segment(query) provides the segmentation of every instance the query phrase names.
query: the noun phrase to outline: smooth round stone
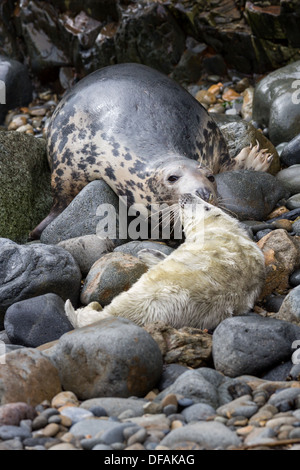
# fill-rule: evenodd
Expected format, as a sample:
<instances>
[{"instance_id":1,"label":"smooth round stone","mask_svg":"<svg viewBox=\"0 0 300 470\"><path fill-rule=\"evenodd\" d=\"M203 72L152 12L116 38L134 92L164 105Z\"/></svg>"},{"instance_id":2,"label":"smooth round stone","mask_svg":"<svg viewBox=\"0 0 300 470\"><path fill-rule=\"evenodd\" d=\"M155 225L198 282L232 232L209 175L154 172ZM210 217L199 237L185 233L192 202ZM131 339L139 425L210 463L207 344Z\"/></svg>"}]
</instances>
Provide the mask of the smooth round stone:
<instances>
[{"instance_id":1,"label":"smooth round stone","mask_svg":"<svg viewBox=\"0 0 300 470\"><path fill-rule=\"evenodd\" d=\"M295 209L300 208L300 193L297 193L290 197L286 202L286 204L285 204L288 209L291 210Z\"/></svg>"},{"instance_id":2,"label":"smooth round stone","mask_svg":"<svg viewBox=\"0 0 300 470\"><path fill-rule=\"evenodd\" d=\"M295 271L290 275L289 282L292 287L295 287L299 285L300 283L300 269L298 269Z\"/></svg>"},{"instance_id":3,"label":"smooth round stone","mask_svg":"<svg viewBox=\"0 0 300 470\"><path fill-rule=\"evenodd\" d=\"M70 433L77 437L89 436L92 438L96 437L100 437L107 431L119 426L120 423L112 422L114 421L104 420L100 418L89 418L80 421L74 424L70 429Z\"/></svg>"},{"instance_id":4,"label":"smooth round stone","mask_svg":"<svg viewBox=\"0 0 300 470\"><path fill-rule=\"evenodd\" d=\"M277 315L278 317L288 321L299 321L300 317L300 286L298 285L289 291L289 292L284 299L280 308Z\"/></svg>"},{"instance_id":5,"label":"smooth round stone","mask_svg":"<svg viewBox=\"0 0 300 470\"><path fill-rule=\"evenodd\" d=\"M186 441L190 441L200 445L207 449L214 449L216 448L225 449L231 446L239 446L241 442L237 435L223 424L215 421L211 422L207 422L201 421L201 422L190 424L176 429L170 432L160 443L160 445L170 447L175 445L180 442Z\"/></svg>"},{"instance_id":6,"label":"smooth round stone","mask_svg":"<svg viewBox=\"0 0 300 470\"><path fill-rule=\"evenodd\" d=\"M182 412L182 414L187 422L195 421L199 421L203 420L204 421L208 418L214 416L216 413L215 409L209 405L208 405L204 403L198 403L185 408Z\"/></svg>"},{"instance_id":7,"label":"smooth round stone","mask_svg":"<svg viewBox=\"0 0 300 470\"><path fill-rule=\"evenodd\" d=\"M276 178L291 194L292 195L298 194L300 191L300 164L296 164L289 167L278 172L276 176Z\"/></svg>"},{"instance_id":8,"label":"smooth round stone","mask_svg":"<svg viewBox=\"0 0 300 470\"><path fill-rule=\"evenodd\" d=\"M292 228L293 226L293 233L294 231L297 236L299 236L300 234L300 219L298 220L297 220L293 223Z\"/></svg>"},{"instance_id":9,"label":"smooth round stone","mask_svg":"<svg viewBox=\"0 0 300 470\"><path fill-rule=\"evenodd\" d=\"M286 166L290 166L296 164L300 164L300 134L298 134L298 135L285 145L283 149L281 154L280 159Z\"/></svg>"},{"instance_id":10,"label":"smooth round stone","mask_svg":"<svg viewBox=\"0 0 300 470\"><path fill-rule=\"evenodd\" d=\"M300 393L300 389L298 388L290 388L286 389L277 391L277 393L272 394L268 402L270 404L274 406L280 411L286 411L292 409L292 405L295 400L299 397Z\"/></svg>"},{"instance_id":11,"label":"smooth round stone","mask_svg":"<svg viewBox=\"0 0 300 470\"><path fill-rule=\"evenodd\" d=\"M94 451L101 451L106 450L110 451L114 449L111 446L103 444L98 444L91 449Z\"/></svg>"},{"instance_id":12,"label":"smooth round stone","mask_svg":"<svg viewBox=\"0 0 300 470\"><path fill-rule=\"evenodd\" d=\"M62 386L64 389L72 391L79 399L84 400L92 398L110 396L126 398L132 396L145 396L157 383L161 375L163 363L160 349L149 333L142 328L124 318L111 317L83 328L76 329L62 336L58 342L50 358L58 369Z\"/></svg>"},{"instance_id":13,"label":"smooth round stone","mask_svg":"<svg viewBox=\"0 0 300 470\"><path fill-rule=\"evenodd\" d=\"M5 440L17 438L23 439L27 438L31 436L31 432L27 429L18 426L10 425L4 425L0 426L0 439Z\"/></svg>"},{"instance_id":14,"label":"smooth round stone","mask_svg":"<svg viewBox=\"0 0 300 470\"><path fill-rule=\"evenodd\" d=\"M78 407L71 406L63 408L60 412L60 414L65 416L71 419L72 423L73 424L74 424L84 419L89 418L94 416L92 412Z\"/></svg>"}]
</instances>

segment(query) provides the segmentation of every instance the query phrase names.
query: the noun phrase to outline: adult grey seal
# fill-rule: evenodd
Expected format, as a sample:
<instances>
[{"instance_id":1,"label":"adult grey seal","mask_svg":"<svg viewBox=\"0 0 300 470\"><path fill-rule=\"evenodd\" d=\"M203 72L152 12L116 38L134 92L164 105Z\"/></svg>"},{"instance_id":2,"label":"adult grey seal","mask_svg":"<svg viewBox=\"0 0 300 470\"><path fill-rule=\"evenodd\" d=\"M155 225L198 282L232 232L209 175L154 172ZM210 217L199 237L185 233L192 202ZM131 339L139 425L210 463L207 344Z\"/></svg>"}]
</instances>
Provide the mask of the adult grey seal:
<instances>
[{"instance_id":1,"label":"adult grey seal","mask_svg":"<svg viewBox=\"0 0 300 470\"><path fill-rule=\"evenodd\" d=\"M103 179L118 196L126 196L128 205L141 203L148 207L152 204L173 204L184 193L196 194L205 201L217 203L216 187L213 174L237 168L267 169L271 158L263 149L246 147L235 159L230 159L225 141L217 125L202 105L187 91L176 82L156 70L140 64L129 63L105 67L85 77L66 94L57 107L49 124L47 142L48 157L52 167L53 206L49 215L31 234L31 238L38 238L43 230L56 216L60 214L85 185L96 179Z\"/></svg>"},{"instance_id":2,"label":"adult grey seal","mask_svg":"<svg viewBox=\"0 0 300 470\"><path fill-rule=\"evenodd\" d=\"M256 244L249 237L237 220L227 214L218 207L210 204L194 196L188 194L180 196L179 213L185 234L185 241L164 260L160 261L162 253L155 261L155 256L149 259L150 253L145 254L150 267L129 290L118 295L101 311L99 304L94 303L82 309L75 310L69 300L65 303L65 311L74 328L86 326L109 316L122 316L141 326L157 321L161 321L175 328L189 327L213 329L228 316L245 314L252 308L260 293L265 279L265 266L264 255Z\"/></svg>"}]
</instances>

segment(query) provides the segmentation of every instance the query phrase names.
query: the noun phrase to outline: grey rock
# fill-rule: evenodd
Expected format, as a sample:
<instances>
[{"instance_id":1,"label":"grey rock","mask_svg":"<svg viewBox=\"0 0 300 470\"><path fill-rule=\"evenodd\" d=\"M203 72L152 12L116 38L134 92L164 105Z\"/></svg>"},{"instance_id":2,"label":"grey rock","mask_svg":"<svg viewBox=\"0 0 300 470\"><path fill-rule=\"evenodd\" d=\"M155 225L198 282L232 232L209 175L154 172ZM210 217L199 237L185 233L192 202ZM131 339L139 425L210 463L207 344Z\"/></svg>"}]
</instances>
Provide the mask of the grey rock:
<instances>
[{"instance_id":1,"label":"grey rock","mask_svg":"<svg viewBox=\"0 0 300 470\"><path fill-rule=\"evenodd\" d=\"M68 240L63 241L58 243L58 246L60 246L69 252L73 257L76 261L83 275L86 276L94 263L98 260L104 255L114 250L115 244L111 240L107 239L102 239L95 235L85 235L85 236L73 238Z\"/></svg>"},{"instance_id":2,"label":"grey rock","mask_svg":"<svg viewBox=\"0 0 300 470\"><path fill-rule=\"evenodd\" d=\"M289 198L286 202L286 207L290 210L291 210L295 209L300 208L300 193L296 194L295 194Z\"/></svg>"},{"instance_id":3,"label":"grey rock","mask_svg":"<svg viewBox=\"0 0 300 470\"><path fill-rule=\"evenodd\" d=\"M166 395L171 394L181 395L186 398L193 400L194 404L199 403L203 403L215 408L233 399L228 391L228 387L233 386L235 382L229 379L213 369L202 367L198 369L189 370L178 377L173 384L166 388L155 398L154 402L160 402Z\"/></svg>"},{"instance_id":4,"label":"grey rock","mask_svg":"<svg viewBox=\"0 0 300 470\"><path fill-rule=\"evenodd\" d=\"M78 301L81 279L81 273L77 264L71 255L67 251L60 247L38 244L18 245L10 240L1 238L0 241L0 320L11 305L19 301L49 293L53 293L58 295L64 300L70 299L76 306Z\"/></svg>"},{"instance_id":5,"label":"grey rock","mask_svg":"<svg viewBox=\"0 0 300 470\"><path fill-rule=\"evenodd\" d=\"M248 418L255 414L259 408L257 404L252 401L250 395L244 395L216 409L216 414L226 417L244 416Z\"/></svg>"},{"instance_id":6,"label":"grey rock","mask_svg":"<svg viewBox=\"0 0 300 470\"><path fill-rule=\"evenodd\" d=\"M287 388L289 389L279 390L275 393L272 394L268 401L268 403L274 406L280 411L287 411L293 408L293 404L295 400L299 397L300 393L300 389L298 388Z\"/></svg>"},{"instance_id":7,"label":"grey rock","mask_svg":"<svg viewBox=\"0 0 300 470\"><path fill-rule=\"evenodd\" d=\"M2 124L8 111L15 108L28 105L32 99L32 86L27 67L19 61L10 58L0 54L0 81L4 83L5 87L1 85L0 92L0 124Z\"/></svg>"},{"instance_id":8,"label":"grey rock","mask_svg":"<svg viewBox=\"0 0 300 470\"><path fill-rule=\"evenodd\" d=\"M300 283L300 269L297 269L290 275L289 280L289 284L293 287L295 287L299 285Z\"/></svg>"},{"instance_id":9,"label":"grey rock","mask_svg":"<svg viewBox=\"0 0 300 470\"><path fill-rule=\"evenodd\" d=\"M277 173L276 178L291 194L292 195L294 195L300 192L300 164L296 164L282 170Z\"/></svg>"},{"instance_id":10,"label":"grey rock","mask_svg":"<svg viewBox=\"0 0 300 470\"><path fill-rule=\"evenodd\" d=\"M118 417L122 413L127 410L131 410L134 416L142 416L144 412L144 405L148 402L142 398L138 399L127 398L111 397L104 397L100 398L95 398L86 400L81 403L80 407L91 411L95 407L103 407L107 413L108 416L114 417Z\"/></svg>"},{"instance_id":11,"label":"grey rock","mask_svg":"<svg viewBox=\"0 0 300 470\"><path fill-rule=\"evenodd\" d=\"M12 131L13 132L0 132L0 145L1 151L0 174L0 237L8 238L14 241L23 243L27 241L30 232L48 213L52 204L52 200L50 182L51 176L46 154L46 146L44 140L35 138L35 137ZM0 109L4 106L0 104Z\"/></svg>"},{"instance_id":12,"label":"grey rock","mask_svg":"<svg viewBox=\"0 0 300 470\"><path fill-rule=\"evenodd\" d=\"M103 444L98 444L94 446L91 450L98 451L104 450L108 450L110 451L114 449L110 446Z\"/></svg>"},{"instance_id":13,"label":"grey rock","mask_svg":"<svg viewBox=\"0 0 300 470\"><path fill-rule=\"evenodd\" d=\"M200 423L187 424L189 425L171 431L160 443L160 445L171 447L182 441L189 441L194 442L202 446L206 449L225 449L231 446L238 446L242 443L236 433L227 428L224 424L217 422L198 422Z\"/></svg>"},{"instance_id":14,"label":"grey rock","mask_svg":"<svg viewBox=\"0 0 300 470\"><path fill-rule=\"evenodd\" d=\"M247 147L250 145L255 146L258 142L261 149L268 149L269 153L273 153L273 160L268 172L274 175L280 170L280 163L279 156L275 147L272 142L250 123L236 116L231 116L220 114L214 114L214 118L226 141L230 157L233 158L237 156L243 148Z\"/></svg>"},{"instance_id":15,"label":"grey rock","mask_svg":"<svg viewBox=\"0 0 300 470\"><path fill-rule=\"evenodd\" d=\"M94 301L98 302L103 306L108 305L115 296L128 289L148 270L148 266L134 256L123 253L114 252L104 255L94 264L87 275L80 297L82 303L86 305Z\"/></svg>"},{"instance_id":16,"label":"grey rock","mask_svg":"<svg viewBox=\"0 0 300 470\"><path fill-rule=\"evenodd\" d=\"M275 367L270 370L265 374L261 378L265 380L276 381L285 381L289 375L293 365L292 361L288 361Z\"/></svg>"},{"instance_id":17,"label":"grey rock","mask_svg":"<svg viewBox=\"0 0 300 470\"><path fill-rule=\"evenodd\" d=\"M288 65L270 73L258 83L255 89L253 105L253 119L264 126L268 127L269 131L270 139L275 146L282 142L289 142L300 133L300 109L296 102L299 98L299 91L293 87L293 82L299 79L300 61L296 61Z\"/></svg>"},{"instance_id":18,"label":"grey rock","mask_svg":"<svg viewBox=\"0 0 300 470\"><path fill-rule=\"evenodd\" d=\"M116 227L116 231L107 233L103 238L109 237L112 241L117 243L116 239L118 232L117 219L116 217L119 213L119 201L117 196L107 184L102 180L95 180L85 186L64 211L53 221L46 227L41 236L41 242L48 244L56 244L62 241L87 235L103 235L104 228L108 224L108 229Z\"/></svg>"},{"instance_id":19,"label":"grey rock","mask_svg":"<svg viewBox=\"0 0 300 470\"><path fill-rule=\"evenodd\" d=\"M202 421L200 420L206 421L206 419L216 415L216 410L212 407L211 406L204 403L198 403L185 408L182 412L182 414L187 422L196 421Z\"/></svg>"},{"instance_id":20,"label":"grey rock","mask_svg":"<svg viewBox=\"0 0 300 470\"><path fill-rule=\"evenodd\" d=\"M53 354L48 357L58 369L62 385L65 390L73 391L80 400L99 397L110 396L118 397L143 396L155 386L160 377L162 370L162 357L158 345L144 329L125 319L112 317L98 322L92 325L72 331L62 336L59 340Z\"/></svg>"},{"instance_id":21,"label":"grey rock","mask_svg":"<svg viewBox=\"0 0 300 470\"><path fill-rule=\"evenodd\" d=\"M88 410L83 409L75 406L70 406L63 408L59 413L70 418L72 422L72 424L74 424L84 419L90 418L94 416L93 413Z\"/></svg>"},{"instance_id":22,"label":"grey rock","mask_svg":"<svg viewBox=\"0 0 300 470\"><path fill-rule=\"evenodd\" d=\"M17 438L23 439L27 438L31 436L31 432L29 430L19 426L9 425L3 425L1 426L0 427L0 439L5 440L7 440Z\"/></svg>"},{"instance_id":23,"label":"grey rock","mask_svg":"<svg viewBox=\"0 0 300 470\"><path fill-rule=\"evenodd\" d=\"M188 367L178 364L166 364L168 365L164 365L164 369L160 380L158 385L158 389L161 391L173 384L173 383L180 375L189 370Z\"/></svg>"},{"instance_id":24,"label":"grey rock","mask_svg":"<svg viewBox=\"0 0 300 470\"><path fill-rule=\"evenodd\" d=\"M293 233L294 231L296 235L299 236L300 234L300 221L298 220L296 220L293 224Z\"/></svg>"},{"instance_id":25,"label":"grey rock","mask_svg":"<svg viewBox=\"0 0 300 470\"><path fill-rule=\"evenodd\" d=\"M300 164L300 134L298 134L298 135L285 145L281 153L280 158L281 162L285 164L286 166L290 166L296 164Z\"/></svg>"},{"instance_id":26,"label":"grey rock","mask_svg":"<svg viewBox=\"0 0 300 470\"><path fill-rule=\"evenodd\" d=\"M92 439L96 437L99 438L107 431L119 426L119 422L110 421L99 418L87 418L76 423L71 426L69 431L76 437L81 437L89 435Z\"/></svg>"},{"instance_id":27,"label":"grey rock","mask_svg":"<svg viewBox=\"0 0 300 470\"><path fill-rule=\"evenodd\" d=\"M245 442L246 445L258 445L256 446L262 445L262 447L265 443L274 442L274 437L276 437L276 434L273 429L265 427L263 428L256 428L246 437Z\"/></svg>"},{"instance_id":28,"label":"grey rock","mask_svg":"<svg viewBox=\"0 0 300 470\"><path fill-rule=\"evenodd\" d=\"M66 316L64 308L64 301L57 295L51 293L14 303L14 304L7 309L4 320L4 326L9 339L11 343L31 347L37 347L45 343L56 340L65 333L73 329L73 327Z\"/></svg>"},{"instance_id":29,"label":"grey rock","mask_svg":"<svg viewBox=\"0 0 300 470\"><path fill-rule=\"evenodd\" d=\"M216 370L224 374L229 377L235 377L246 374L253 375L259 375L282 362L290 359L291 353L291 346L293 342L300 334L300 327L285 321L271 318L265 318L258 315L252 315L250 316L241 316L229 318L223 321L215 330L213 334L213 343L212 347L213 359Z\"/></svg>"},{"instance_id":30,"label":"grey rock","mask_svg":"<svg viewBox=\"0 0 300 470\"><path fill-rule=\"evenodd\" d=\"M300 322L300 286L297 286L291 289L284 299L280 308L276 316L277 318L288 321Z\"/></svg>"},{"instance_id":31,"label":"grey rock","mask_svg":"<svg viewBox=\"0 0 300 470\"><path fill-rule=\"evenodd\" d=\"M118 423L115 427L104 432L101 436L101 440L103 444L110 445L118 442L122 443L124 439L123 432L126 428L133 426L135 427L135 424L131 423Z\"/></svg>"},{"instance_id":32,"label":"grey rock","mask_svg":"<svg viewBox=\"0 0 300 470\"><path fill-rule=\"evenodd\" d=\"M274 176L268 173L249 170L238 170L221 173L216 176L217 190L221 200L220 204L230 211L237 215L240 220L264 220L267 216L274 208L279 200L285 197L289 197L289 190L284 187Z\"/></svg>"}]
</instances>

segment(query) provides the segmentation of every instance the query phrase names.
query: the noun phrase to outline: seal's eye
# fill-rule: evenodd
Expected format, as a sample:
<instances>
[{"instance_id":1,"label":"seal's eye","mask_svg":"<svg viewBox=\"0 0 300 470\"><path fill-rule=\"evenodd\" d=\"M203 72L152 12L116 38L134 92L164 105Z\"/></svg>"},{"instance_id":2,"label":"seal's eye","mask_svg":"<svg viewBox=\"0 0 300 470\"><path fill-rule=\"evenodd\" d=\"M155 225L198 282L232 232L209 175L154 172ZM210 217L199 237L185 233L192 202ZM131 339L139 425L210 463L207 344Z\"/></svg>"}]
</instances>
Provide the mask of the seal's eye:
<instances>
[{"instance_id":1,"label":"seal's eye","mask_svg":"<svg viewBox=\"0 0 300 470\"><path fill-rule=\"evenodd\" d=\"M177 180L181 177L176 175L173 175L169 176L167 180L172 183L177 181Z\"/></svg>"},{"instance_id":2,"label":"seal's eye","mask_svg":"<svg viewBox=\"0 0 300 470\"><path fill-rule=\"evenodd\" d=\"M208 177L207 175L207 179L211 182L214 183L215 181L215 177L213 175L209 175Z\"/></svg>"}]
</instances>

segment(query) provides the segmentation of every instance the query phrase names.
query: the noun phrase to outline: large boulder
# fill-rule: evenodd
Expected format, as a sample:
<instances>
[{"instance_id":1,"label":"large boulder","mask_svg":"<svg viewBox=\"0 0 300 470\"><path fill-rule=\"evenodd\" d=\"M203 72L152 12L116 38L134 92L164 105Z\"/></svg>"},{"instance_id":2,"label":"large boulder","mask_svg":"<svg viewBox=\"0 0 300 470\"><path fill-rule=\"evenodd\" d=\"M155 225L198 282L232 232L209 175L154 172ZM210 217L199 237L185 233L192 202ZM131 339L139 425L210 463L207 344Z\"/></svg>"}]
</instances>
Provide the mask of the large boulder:
<instances>
[{"instance_id":1,"label":"large boulder","mask_svg":"<svg viewBox=\"0 0 300 470\"><path fill-rule=\"evenodd\" d=\"M81 273L77 264L70 254L62 248L55 246L49 246L37 243L38 244L19 245L7 239L0 239L0 320L3 325L3 317L7 309L16 302L49 293L54 293L60 296L64 300L70 299L76 305L78 300L81 281Z\"/></svg>"},{"instance_id":2,"label":"large boulder","mask_svg":"<svg viewBox=\"0 0 300 470\"><path fill-rule=\"evenodd\" d=\"M283 142L288 142L300 133L300 61L296 61L269 74L259 82L255 89L253 105L253 119L262 125L268 127L270 139L275 146Z\"/></svg>"},{"instance_id":3,"label":"large boulder","mask_svg":"<svg viewBox=\"0 0 300 470\"><path fill-rule=\"evenodd\" d=\"M29 233L48 213L52 204L50 184L50 171L46 155L46 148L45 141L34 137L16 132L6 132L4 131L0 133L0 237L7 238L17 242L23 242L27 240Z\"/></svg>"},{"instance_id":4,"label":"large boulder","mask_svg":"<svg viewBox=\"0 0 300 470\"><path fill-rule=\"evenodd\" d=\"M53 350L48 352L48 357L58 369L62 386L66 390L74 392L79 399L83 400L100 397L128 397L132 396L143 397L155 386L161 375L163 362L159 347L150 335L145 330L126 319L112 317L98 322L92 325L74 330L62 336Z\"/></svg>"}]
</instances>

